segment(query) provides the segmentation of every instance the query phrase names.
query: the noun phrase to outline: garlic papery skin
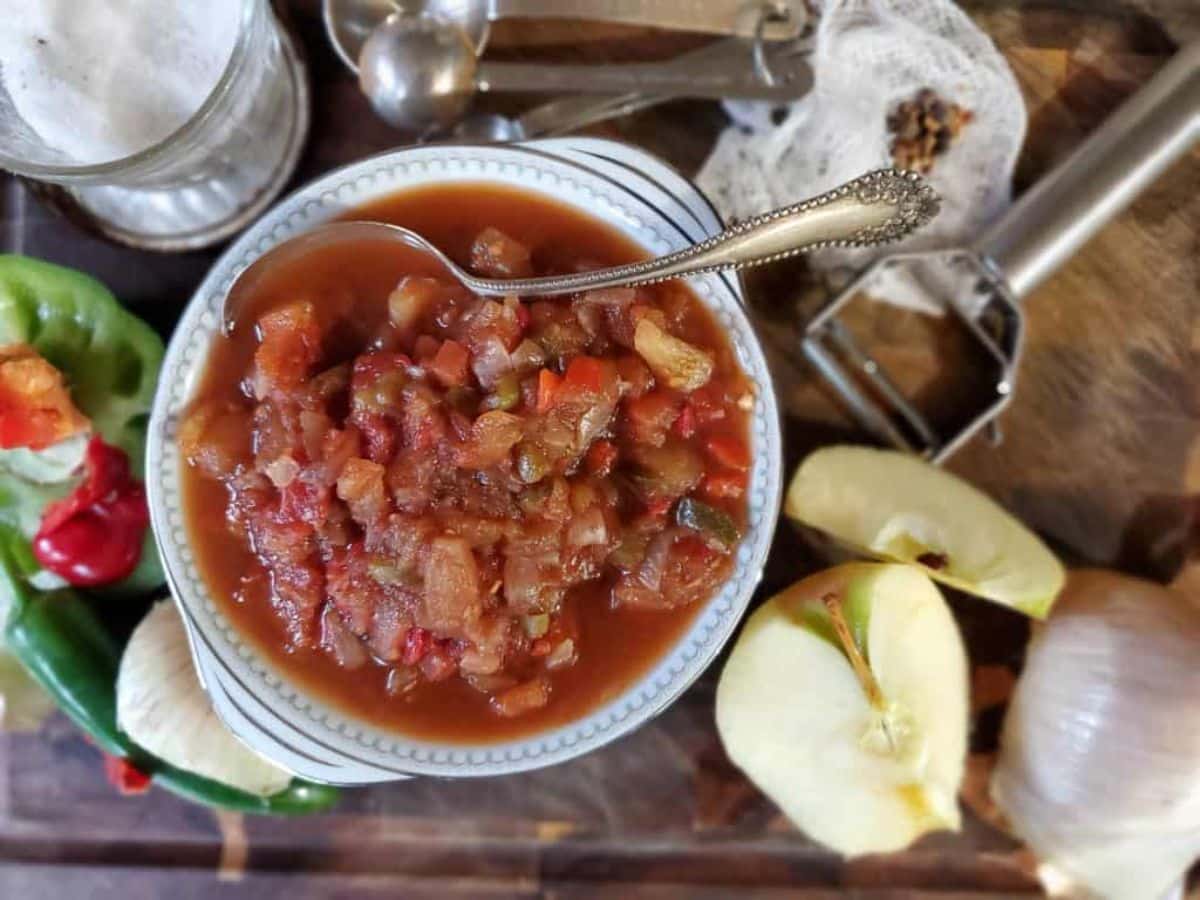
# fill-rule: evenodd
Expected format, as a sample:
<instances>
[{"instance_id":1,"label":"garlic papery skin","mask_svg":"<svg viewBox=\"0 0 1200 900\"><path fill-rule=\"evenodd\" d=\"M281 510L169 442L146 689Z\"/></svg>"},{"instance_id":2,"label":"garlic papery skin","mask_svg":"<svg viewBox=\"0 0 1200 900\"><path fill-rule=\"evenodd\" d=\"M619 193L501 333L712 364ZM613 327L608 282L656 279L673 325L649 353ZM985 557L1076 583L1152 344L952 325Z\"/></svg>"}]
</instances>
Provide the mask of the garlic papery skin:
<instances>
[{"instance_id":1,"label":"garlic papery skin","mask_svg":"<svg viewBox=\"0 0 1200 900\"><path fill-rule=\"evenodd\" d=\"M1151 583L1103 571L1073 572L1050 617L1033 638L1003 728L999 760L991 782L991 795L1015 832L1040 857L1042 883L1053 892L1125 900L1161 900L1174 892L1200 850L1200 611L1186 596Z\"/></svg>"}]
</instances>

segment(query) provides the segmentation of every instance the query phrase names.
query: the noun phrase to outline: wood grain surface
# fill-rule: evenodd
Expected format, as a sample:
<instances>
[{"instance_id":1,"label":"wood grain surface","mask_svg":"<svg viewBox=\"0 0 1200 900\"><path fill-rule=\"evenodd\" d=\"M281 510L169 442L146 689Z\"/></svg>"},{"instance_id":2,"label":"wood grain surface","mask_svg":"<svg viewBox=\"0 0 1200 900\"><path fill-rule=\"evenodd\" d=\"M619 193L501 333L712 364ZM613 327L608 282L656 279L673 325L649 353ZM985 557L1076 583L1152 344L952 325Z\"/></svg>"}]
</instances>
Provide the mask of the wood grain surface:
<instances>
[{"instance_id":1,"label":"wood grain surface","mask_svg":"<svg viewBox=\"0 0 1200 900\"><path fill-rule=\"evenodd\" d=\"M334 813L291 822L212 813L155 790L143 798L119 798L103 779L97 752L60 716L37 733L0 738L0 898L39 898L368 897L714 898L750 894L765 897L998 897L1034 894L1028 856L994 824L983 790L1007 692L1019 666L1028 624L1000 608L956 598L952 600L973 657L976 716L963 831L928 837L905 853L845 862L806 841L734 770L722 752L711 720L715 668L660 718L612 747L548 771L470 782L427 780L350 792ZM949 464L1034 525L1067 557L1169 579L1181 563L1181 538L1191 526L1189 495L1200 491L1200 329L1200 158L1199 152L1178 165L1028 301L1029 337L1019 392L1005 420L1002 446L975 441ZM996 40L1020 80L1030 115L1029 137L1017 172L1017 191L1033 183L1161 65L1179 41L1200 36L1200 6L1191 0L1024 3L979 0L966 7ZM10 179L1 182L0 247L76 266L98 277L165 334L215 254L159 256L114 247L67 225ZM795 360L794 335L818 288L801 268L779 268L753 281L752 299L786 402L789 458L816 444L856 434ZM402 141L376 119L323 40L316 0L294 0L286 9L308 52L315 97L314 132L296 181ZM621 60L669 55L694 43L689 37L548 22L497 29L494 55L538 59ZM690 173L699 166L725 119L715 103L677 102L594 130L640 144ZM915 383L940 371L933 341L915 341L913 329L867 315L862 321L878 354ZM784 525L764 590L792 581L815 563Z\"/></svg>"}]
</instances>

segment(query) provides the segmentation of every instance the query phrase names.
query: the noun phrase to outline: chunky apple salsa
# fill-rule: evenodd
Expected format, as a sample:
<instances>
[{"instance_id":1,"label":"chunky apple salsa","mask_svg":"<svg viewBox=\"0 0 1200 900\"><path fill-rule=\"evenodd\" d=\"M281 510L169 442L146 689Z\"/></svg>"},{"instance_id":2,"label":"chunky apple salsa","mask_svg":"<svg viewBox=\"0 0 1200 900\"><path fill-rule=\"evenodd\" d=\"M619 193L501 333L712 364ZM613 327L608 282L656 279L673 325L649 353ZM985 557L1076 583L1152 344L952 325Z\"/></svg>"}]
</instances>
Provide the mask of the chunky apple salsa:
<instances>
[{"instance_id":1,"label":"chunky apple salsa","mask_svg":"<svg viewBox=\"0 0 1200 900\"><path fill-rule=\"evenodd\" d=\"M621 643L595 625L598 614L621 615L626 629L647 618L696 608L729 577L745 521L745 494L751 461L745 425L754 394L707 311L680 285L599 290L575 296L529 301L477 297L439 271L412 264L374 298L364 284L315 276L383 257L381 251L343 260L308 261L314 277L282 279L229 341L246 344L236 380L227 368L216 379L225 389L204 389L180 428L180 448L206 491L221 487L223 539L243 542L247 565L233 591L235 603L271 611L288 654L322 656L351 679L370 672L392 704L437 692L444 683L473 691L490 718L520 718L547 706L560 688L559 676L586 663L589 654L621 654ZM483 227L462 254L473 271L512 278L546 271L538 250L497 227Z\"/></svg>"}]
</instances>

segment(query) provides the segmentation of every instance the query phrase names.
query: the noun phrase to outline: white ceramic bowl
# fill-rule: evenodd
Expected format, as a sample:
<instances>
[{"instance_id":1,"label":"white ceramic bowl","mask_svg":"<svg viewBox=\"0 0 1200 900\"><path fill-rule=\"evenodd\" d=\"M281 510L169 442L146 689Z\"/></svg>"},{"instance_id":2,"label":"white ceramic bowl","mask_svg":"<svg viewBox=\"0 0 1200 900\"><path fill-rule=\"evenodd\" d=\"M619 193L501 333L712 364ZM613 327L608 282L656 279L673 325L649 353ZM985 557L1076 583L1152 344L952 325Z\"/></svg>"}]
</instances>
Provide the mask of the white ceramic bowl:
<instances>
[{"instance_id":1,"label":"white ceramic bowl","mask_svg":"<svg viewBox=\"0 0 1200 900\"><path fill-rule=\"evenodd\" d=\"M549 766L593 750L621 736L661 712L699 676L734 631L758 582L776 524L781 492L781 441L776 400L762 351L743 310L740 284L736 276L715 274L692 278L690 285L728 332L741 364L758 388L751 426L753 461L748 495L750 527L738 551L734 576L697 614L694 623L664 658L622 695L576 722L520 739L473 746L431 742L380 729L332 707L293 684L232 626L208 593L187 540L180 487L181 460L175 439L180 415L196 386L218 326L222 300L236 273L275 244L364 203L409 187L452 181L494 182L548 195L607 222L655 255L679 249L721 229L721 222L708 201L684 178L642 150L608 141L569 138L519 145L414 147L391 152L344 167L316 181L282 201L222 255L190 301L169 345L149 427L146 481L154 529L171 589L183 613L198 670L221 718L248 745L301 777L341 785L397 780L415 774L477 777Z\"/></svg>"}]
</instances>

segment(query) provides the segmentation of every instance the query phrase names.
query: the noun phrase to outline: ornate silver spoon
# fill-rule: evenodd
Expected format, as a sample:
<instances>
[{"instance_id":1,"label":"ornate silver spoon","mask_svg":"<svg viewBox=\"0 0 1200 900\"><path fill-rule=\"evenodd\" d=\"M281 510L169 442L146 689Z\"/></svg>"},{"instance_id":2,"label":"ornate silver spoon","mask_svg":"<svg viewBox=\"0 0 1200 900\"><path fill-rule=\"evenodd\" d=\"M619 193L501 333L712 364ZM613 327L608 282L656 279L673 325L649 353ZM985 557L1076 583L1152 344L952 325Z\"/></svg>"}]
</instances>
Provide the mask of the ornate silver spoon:
<instances>
[{"instance_id":1,"label":"ornate silver spoon","mask_svg":"<svg viewBox=\"0 0 1200 900\"><path fill-rule=\"evenodd\" d=\"M868 246L899 240L929 222L939 210L939 197L917 173L886 169L868 173L824 194L741 222L691 247L649 260L574 274L518 279L481 278L464 270L430 242L411 230L381 222L336 222L318 228L276 246L240 273L232 285L223 305L223 329L227 335L236 328L241 307L259 279L270 268L335 241L394 241L433 255L449 275L478 295L532 297L569 294L600 288L646 284L710 271L750 267L830 246Z\"/></svg>"}]
</instances>

